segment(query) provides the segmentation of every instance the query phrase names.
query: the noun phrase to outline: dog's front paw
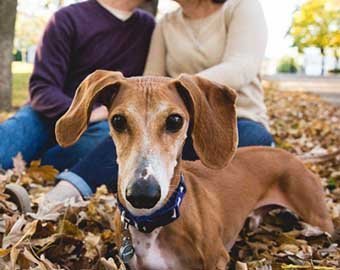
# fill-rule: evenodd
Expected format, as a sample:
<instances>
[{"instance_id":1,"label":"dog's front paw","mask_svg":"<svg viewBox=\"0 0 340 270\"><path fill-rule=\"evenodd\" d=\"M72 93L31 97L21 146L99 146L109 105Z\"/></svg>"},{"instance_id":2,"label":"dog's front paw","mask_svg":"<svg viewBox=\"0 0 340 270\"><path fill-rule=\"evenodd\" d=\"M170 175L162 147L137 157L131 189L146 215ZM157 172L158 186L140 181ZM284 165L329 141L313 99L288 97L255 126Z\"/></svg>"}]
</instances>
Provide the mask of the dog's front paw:
<instances>
[{"instance_id":1,"label":"dog's front paw","mask_svg":"<svg viewBox=\"0 0 340 270\"><path fill-rule=\"evenodd\" d=\"M227 269L227 265L229 264L230 258L229 254L225 249L222 254L218 260L217 262L216 269L217 270L223 270Z\"/></svg>"}]
</instances>

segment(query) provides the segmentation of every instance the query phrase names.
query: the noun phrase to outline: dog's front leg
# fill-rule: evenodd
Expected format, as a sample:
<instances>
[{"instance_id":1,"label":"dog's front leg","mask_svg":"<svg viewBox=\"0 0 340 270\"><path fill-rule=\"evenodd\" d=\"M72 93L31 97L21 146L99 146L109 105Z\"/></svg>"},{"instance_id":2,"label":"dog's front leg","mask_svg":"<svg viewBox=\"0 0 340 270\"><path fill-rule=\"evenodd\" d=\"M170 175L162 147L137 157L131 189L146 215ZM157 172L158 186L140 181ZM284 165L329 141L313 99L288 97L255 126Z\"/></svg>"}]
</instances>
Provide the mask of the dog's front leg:
<instances>
[{"instance_id":1,"label":"dog's front leg","mask_svg":"<svg viewBox=\"0 0 340 270\"><path fill-rule=\"evenodd\" d=\"M227 268L228 262L229 264L230 258L229 254L224 248L220 257L217 262L216 269L217 270L226 270Z\"/></svg>"}]
</instances>

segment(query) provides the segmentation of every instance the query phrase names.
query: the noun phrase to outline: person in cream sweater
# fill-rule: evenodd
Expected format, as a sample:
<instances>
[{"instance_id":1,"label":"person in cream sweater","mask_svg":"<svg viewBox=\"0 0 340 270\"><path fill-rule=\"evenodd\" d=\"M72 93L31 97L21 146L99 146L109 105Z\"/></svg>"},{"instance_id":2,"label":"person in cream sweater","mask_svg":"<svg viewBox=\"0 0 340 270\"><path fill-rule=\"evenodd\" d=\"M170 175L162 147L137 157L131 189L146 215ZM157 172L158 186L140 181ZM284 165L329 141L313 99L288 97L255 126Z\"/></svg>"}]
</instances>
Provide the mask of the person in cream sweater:
<instances>
[{"instance_id":1,"label":"person in cream sweater","mask_svg":"<svg viewBox=\"0 0 340 270\"><path fill-rule=\"evenodd\" d=\"M165 15L158 23L153 34L149 53L144 74L149 75L177 77L180 73L196 74L216 82L230 86L238 92L237 106L239 141L239 147L254 145L273 145L273 139L269 131L267 119L259 73L267 41L267 31L263 12L258 0L178 0L180 7L175 11ZM59 177L60 183L45 197L50 200L62 200L63 189L68 185L67 197L83 198L91 195L99 185L105 184L115 193L118 169L115 159L116 150L112 140L109 136L105 141L75 166L66 172L60 173ZM192 146L192 141L188 138L183 151L183 159L194 160L198 158Z\"/></svg>"},{"instance_id":2,"label":"person in cream sweater","mask_svg":"<svg viewBox=\"0 0 340 270\"><path fill-rule=\"evenodd\" d=\"M154 75L176 77L181 73L196 74L216 82L227 85L237 90L238 95L237 104L238 117L252 120L259 123L268 129L268 123L259 74L267 42L267 30L263 12L258 0L229 0L225 1L197 0L192 1L184 0L177 0L181 7L173 12L167 14L159 21L153 34L151 45L144 75Z\"/></svg>"}]
</instances>

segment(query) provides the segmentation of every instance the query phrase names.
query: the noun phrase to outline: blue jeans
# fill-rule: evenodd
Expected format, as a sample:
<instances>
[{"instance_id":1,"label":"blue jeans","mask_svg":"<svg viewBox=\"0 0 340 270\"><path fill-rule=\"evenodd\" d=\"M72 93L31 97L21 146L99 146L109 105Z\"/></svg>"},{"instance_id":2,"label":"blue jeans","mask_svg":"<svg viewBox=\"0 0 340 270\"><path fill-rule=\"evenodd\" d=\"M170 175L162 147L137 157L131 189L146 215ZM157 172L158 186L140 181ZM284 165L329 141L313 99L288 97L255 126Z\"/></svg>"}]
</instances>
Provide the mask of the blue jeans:
<instances>
[{"instance_id":1,"label":"blue jeans","mask_svg":"<svg viewBox=\"0 0 340 270\"><path fill-rule=\"evenodd\" d=\"M72 146L67 148L62 148L56 144L54 133L54 122L44 117L39 113L34 111L29 104L22 108L12 117L6 121L0 124L0 168L8 169L13 166L12 158L21 152L25 161L29 162L36 159L41 159L43 164L47 164L52 165L60 171L70 168L77 163L109 135L109 128L106 121L91 124L87 130L82 136L78 142Z\"/></svg>"},{"instance_id":2,"label":"blue jeans","mask_svg":"<svg viewBox=\"0 0 340 270\"><path fill-rule=\"evenodd\" d=\"M73 184L82 194L85 197L91 196L100 185L106 185L112 192L116 192L117 186L118 166L116 162L116 149L111 137L107 137L102 143L98 145L94 151L89 154L80 162L68 171L61 173L58 177L59 180L63 179ZM272 136L262 124L252 121L252 120L240 118L238 119L239 147L255 145L273 146L273 140ZM183 153L183 160L197 160L198 158L192 145L192 141L189 135L184 146Z\"/></svg>"}]
</instances>

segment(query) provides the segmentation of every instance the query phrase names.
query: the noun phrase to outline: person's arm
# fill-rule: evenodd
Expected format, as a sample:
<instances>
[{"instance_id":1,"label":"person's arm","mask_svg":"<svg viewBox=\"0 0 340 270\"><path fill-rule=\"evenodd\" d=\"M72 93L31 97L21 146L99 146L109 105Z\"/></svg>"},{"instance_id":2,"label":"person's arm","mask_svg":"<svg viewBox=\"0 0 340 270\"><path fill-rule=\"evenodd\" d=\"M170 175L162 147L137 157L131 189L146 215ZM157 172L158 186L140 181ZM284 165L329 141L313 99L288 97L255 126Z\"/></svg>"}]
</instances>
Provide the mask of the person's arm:
<instances>
[{"instance_id":1,"label":"person's arm","mask_svg":"<svg viewBox=\"0 0 340 270\"><path fill-rule=\"evenodd\" d=\"M70 58L74 33L71 20L61 12L57 12L50 20L46 28L36 54L33 73L31 77L29 86L31 106L37 111L43 114L45 117L55 119L62 115L69 107L73 99L65 94L64 84L67 76L70 63Z\"/></svg>"},{"instance_id":2,"label":"person's arm","mask_svg":"<svg viewBox=\"0 0 340 270\"><path fill-rule=\"evenodd\" d=\"M144 75L162 76L166 76L165 60L166 56L166 50L164 37L162 31L162 24L160 21L156 26L152 36L151 43L148 56L147 59L146 65L144 71Z\"/></svg>"},{"instance_id":3,"label":"person's arm","mask_svg":"<svg viewBox=\"0 0 340 270\"><path fill-rule=\"evenodd\" d=\"M223 62L217 65L200 72L199 75L213 81L230 86L238 91L243 86L250 83L257 75L259 73L264 55L267 41L267 28L262 8L258 0L241 0L240 2L233 12L231 21L229 25L225 51L224 53Z\"/></svg>"}]
</instances>

